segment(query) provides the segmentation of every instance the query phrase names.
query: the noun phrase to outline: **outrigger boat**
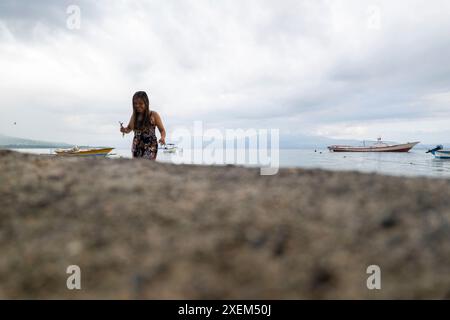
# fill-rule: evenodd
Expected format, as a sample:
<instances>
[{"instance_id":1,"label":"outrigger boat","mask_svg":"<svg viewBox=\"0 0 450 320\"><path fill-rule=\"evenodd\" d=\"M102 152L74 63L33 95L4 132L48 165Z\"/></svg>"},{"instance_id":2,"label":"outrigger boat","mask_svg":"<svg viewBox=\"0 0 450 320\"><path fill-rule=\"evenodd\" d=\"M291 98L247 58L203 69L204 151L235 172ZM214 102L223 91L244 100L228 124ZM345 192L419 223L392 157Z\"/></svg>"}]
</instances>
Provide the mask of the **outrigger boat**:
<instances>
[{"instance_id":1,"label":"outrigger boat","mask_svg":"<svg viewBox=\"0 0 450 320\"><path fill-rule=\"evenodd\" d=\"M168 143L166 145L161 148L162 149L164 153L175 153L177 150L178 149L177 146L174 145L176 144Z\"/></svg>"},{"instance_id":2,"label":"outrigger boat","mask_svg":"<svg viewBox=\"0 0 450 320\"><path fill-rule=\"evenodd\" d=\"M108 155L114 148L97 148L81 149L76 146L75 147L68 149L61 149L55 150L56 155L59 156L102 156L104 157Z\"/></svg>"},{"instance_id":3,"label":"outrigger boat","mask_svg":"<svg viewBox=\"0 0 450 320\"><path fill-rule=\"evenodd\" d=\"M445 150L443 149L443 145L439 145L434 148L427 151L426 153L430 153L437 159L450 159L450 150Z\"/></svg>"},{"instance_id":4,"label":"outrigger boat","mask_svg":"<svg viewBox=\"0 0 450 320\"><path fill-rule=\"evenodd\" d=\"M389 144L382 142L381 138L378 138L376 143L372 145L368 146L356 146L336 145L328 146L328 149L333 152L409 152L413 147L420 142L410 142L402 144Z\"/></svg>"}]
</instances>

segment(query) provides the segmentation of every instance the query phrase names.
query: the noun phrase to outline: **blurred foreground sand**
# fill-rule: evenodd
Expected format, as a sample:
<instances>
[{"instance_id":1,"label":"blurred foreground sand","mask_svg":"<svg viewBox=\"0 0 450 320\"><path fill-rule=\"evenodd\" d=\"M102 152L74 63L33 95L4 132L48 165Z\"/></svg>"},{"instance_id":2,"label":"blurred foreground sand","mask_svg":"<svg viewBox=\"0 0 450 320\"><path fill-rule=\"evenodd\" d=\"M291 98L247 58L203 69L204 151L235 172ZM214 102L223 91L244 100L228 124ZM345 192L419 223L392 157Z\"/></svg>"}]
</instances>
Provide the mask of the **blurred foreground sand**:
<instances>
[{"instance_id":1,"label":"blurred foreground sand","mask_svg":"<svg viewBox=\"0 0 450 320\"><path fill-rule=\"evenodd\" d=\"M294 299L301 298L450 298L450 181L442 179L389 177L372 174L333 172L318 170L282 169L276 176L260 176L258 169L177 165L127 159L89 159L57 158L0 151L0 298L234 298ZM66 288L66 266L75 264L82 268L82 291L71 291ZM382 290L369 291L366 286L366 267L372 264L380 265L382 272Z\"/></svg>"}]
</instances>

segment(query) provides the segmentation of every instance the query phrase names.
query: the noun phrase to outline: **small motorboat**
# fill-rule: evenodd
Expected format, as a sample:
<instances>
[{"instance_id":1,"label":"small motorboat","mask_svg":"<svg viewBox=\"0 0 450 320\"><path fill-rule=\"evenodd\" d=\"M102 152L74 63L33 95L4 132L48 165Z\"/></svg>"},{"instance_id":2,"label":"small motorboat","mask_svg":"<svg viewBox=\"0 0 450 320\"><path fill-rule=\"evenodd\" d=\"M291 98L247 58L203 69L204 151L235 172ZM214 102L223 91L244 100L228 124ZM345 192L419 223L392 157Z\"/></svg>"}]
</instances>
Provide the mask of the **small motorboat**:
<instances>
[{"instance_id":1,"label":"small motorboat","mask_svg":"<svg viewBox=\"0 0 450 320\"><path fill-rule=\"evenodd\" d=\"M426 153L430 153L437 159L450 159L450 150L444 150L443 145L437 145L436 147L427 151Z\"/></svg>"},{"instance_id":2,"label":"small motorboat","mask_svg":"<svg viewBox=\"0 0 450 320\"><path fill-rule=\"evenodd\" d=\"M336 145L328 146L328 149L333 152L409 152L413 147L420 142L410 142L402 144L389 144L382 141L381 138L378 138L377 142L369 146L356 146Z\"/></svg>"},{"instance_id":3,"label":"small motorboat","mask_svg":"<svg viewBox=\"0 0 450 320\"><path fill-rule=\"evenodd\" d=\"M67 149L61 149L55 150L56 155L59 156L102 156L104 157L108 155L114 148L96 148L80 149L79 147L75 146L75 147Z\"/></svg>"}]
</instances>

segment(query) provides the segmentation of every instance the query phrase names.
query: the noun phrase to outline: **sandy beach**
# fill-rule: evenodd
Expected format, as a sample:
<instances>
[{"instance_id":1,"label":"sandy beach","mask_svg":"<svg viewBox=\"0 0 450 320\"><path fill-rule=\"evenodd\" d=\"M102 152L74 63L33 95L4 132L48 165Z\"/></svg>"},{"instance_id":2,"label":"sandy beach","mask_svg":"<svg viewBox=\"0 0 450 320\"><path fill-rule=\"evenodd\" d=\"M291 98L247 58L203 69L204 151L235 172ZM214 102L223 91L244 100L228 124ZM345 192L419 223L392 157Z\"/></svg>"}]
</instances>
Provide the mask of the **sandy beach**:
<instances>
[{"instance_id":1,"label":"sandy beach","mask_svg":"<svg viewBox=\"0 0 450 320\"><path fill-rule=\"evenodd\" d=\"M229 166L218 167L178 165L131 159L74 159L23 154L0 150L0 298L59 298L178 299L262 299L361 298L365 299L398 298L450 298L450 181L445 179L392 177L373 174L296 169L281 169L276 176L260 176L258 169ZM374 264L380 266L382 273L382 290L368 290L366 286L366 267ZM68 290L66 286L66 267L77 264L82 270L82 290Z\"/></svg>"}]
</instances>

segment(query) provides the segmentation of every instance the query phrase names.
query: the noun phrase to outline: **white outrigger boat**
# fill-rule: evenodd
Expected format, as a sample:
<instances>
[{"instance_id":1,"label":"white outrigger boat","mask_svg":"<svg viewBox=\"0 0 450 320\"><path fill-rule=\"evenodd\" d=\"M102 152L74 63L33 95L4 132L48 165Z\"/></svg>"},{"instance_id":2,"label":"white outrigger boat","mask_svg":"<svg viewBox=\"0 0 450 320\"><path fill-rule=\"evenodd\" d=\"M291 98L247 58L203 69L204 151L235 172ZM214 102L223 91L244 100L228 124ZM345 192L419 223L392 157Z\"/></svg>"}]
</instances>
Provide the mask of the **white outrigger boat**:
<instances>
[{"instance_id":1,"label":"white outrigger boat","mask_svg":"<svg viewBox=\"0 0 450 320\"><path fill-rule=\"evenodd\" d=\"M164 153L174 153L178 151L178 147L171 143L167 143L167 144L160 148L162 149Z\"/></svg>"},{"instance_id":2,"label":"white outrigger boat","mask_svg":"<svg viewBox=\"0 0 450 320\"><path fill-rule=\"evenodd\" d=\"M410 142L402 144L388 144L382 141L380 137L375 144L368 146L356 146L336 145L328 146L328 149L333 152L409 152L413 147L420 142Z\"/></svg>"},{"instance_id":3,"label":"white outrigger boat","mask_svg":"<svg viewBox=\"0 0 450 320\"><path fill-rule=\"evenodd\" d=\"M80 149L79 147L75 146L75 147L67 149L61 149L55 150L56 155L59 156L102 156L104 157L108 155L114 148L96 148Z\"/></svg>"},{"instance_id":4,"label":"white outrigger boat","mask_svg":"<svg viewBox=\"0 0 450 320\"><path fill-rule=\"evenodd\" d=\"M450 159L450 150L445 150L443 149L443 145L439 145L434 148L427 151L426 153L430 153L437 159Z\"/></svg>"}]
</instances>

